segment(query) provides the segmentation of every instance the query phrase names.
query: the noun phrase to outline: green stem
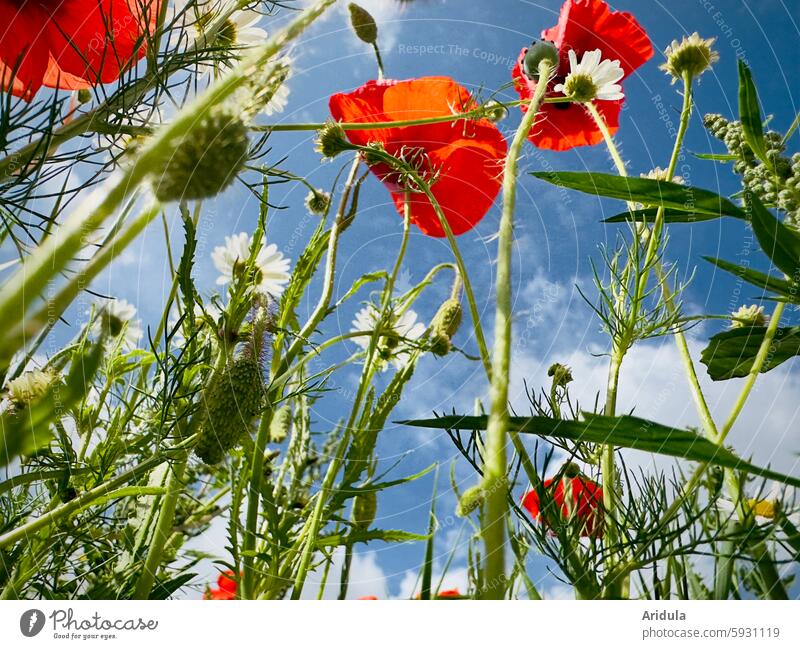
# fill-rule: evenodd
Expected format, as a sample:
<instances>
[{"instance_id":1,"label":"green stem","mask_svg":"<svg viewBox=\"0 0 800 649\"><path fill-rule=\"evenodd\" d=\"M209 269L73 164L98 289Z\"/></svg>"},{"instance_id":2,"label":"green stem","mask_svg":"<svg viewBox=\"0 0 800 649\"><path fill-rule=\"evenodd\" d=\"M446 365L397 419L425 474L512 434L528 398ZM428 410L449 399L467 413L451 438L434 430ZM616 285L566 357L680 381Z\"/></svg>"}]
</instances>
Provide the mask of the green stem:
<instances>
[{"instance_id":1,"label":"green stem","mask_svg":"<svg viewBox=\"0 0 800 649\"><path fill-rule=\"evenodd\" d=\"M184 486L184 475L188 460L189 451L185 451L182 455L170 469L170 474L167 481L159 515L146 559L134 591L134 599L148 599L152 590L162 558L164 548L173 531L174 519L177 503Z\"/></svg>"},{"instance_id":2,"label":"green stem","mask_svg":"<svg viewBox=\"0 0 800 649\"><path fill-rule=\"evenodd\" d=\"M482 531L485 547L484 587L480 597L487 599L503 599L506 590L505 567L505 530L508 505L506 477L507 464L506 449L509 420L508 403L512 325L512 298L511 294L513 237L513 217L516 204L517 174L522 148L535 121L548 84L539 82L509 148L503 176L503 208L498 233L495 327L490 390L491 409L488 420L483 479L486 501ZM539 79L548 79L551 71L550 62L544 61L539 64Z\"/></svg>"},{"instance_id":3,"label":"green stem","mask_svg":"<svg viewBox=\"0 0 800 649\"><path fill-rule=\"evenodd\" d=\"M244 599L252 599L256 598L255 585L255 559L253 555L256 545L256 532L258 524L262 485L265 449L268 441L273 412L269 407L262 415L259 425L253 452L248 493L248 499L246 521L243 543L243 585Z\"/></svg>"}]
</instances>

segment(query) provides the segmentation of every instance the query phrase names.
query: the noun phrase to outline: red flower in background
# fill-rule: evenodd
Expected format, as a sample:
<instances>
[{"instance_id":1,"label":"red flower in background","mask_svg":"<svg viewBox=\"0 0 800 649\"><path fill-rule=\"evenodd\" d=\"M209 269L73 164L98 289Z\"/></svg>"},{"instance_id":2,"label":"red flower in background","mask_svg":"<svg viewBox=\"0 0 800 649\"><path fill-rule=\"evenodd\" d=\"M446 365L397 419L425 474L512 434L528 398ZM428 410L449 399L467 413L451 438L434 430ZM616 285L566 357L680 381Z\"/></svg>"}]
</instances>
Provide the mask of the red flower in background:
<instances>
[{"instance_id":1,"label":"red flower in background","mask_svg":"<svg viewBox=\"0 0 800 649\"><path fill-rule=\"evenodd\" d=\"M143 36L146 30L152 31L158 14L158 0L0 0L0 87L29 101L42 86L72 90L89 88L96 84L113 82L126 69L145 54L146 46Z\"/></svg>"},{"instance_id":2,"label":"red flower in background","mask_svg":"<svg viewBox=\"0 0 800 649\"><path fill-rule=\"evenodd\" d=\"M351 143L364 146L376 142L381 143L389 154L397 157L422 152L425 156L419 156L424 172L437 174L431 189L455 235L472 229L489 210L500 189L502 168L507 149L505 140L497 128L488 119L462 120L403 127L346 131ZM330 110L336 121L361 123L399 121L437 117L468 111L477 105L467 90L448 77L426 77L403 81L370 81L353 92L335 94L330 99ZM431 203L423 193L411 192L410 197L412 222L429 236L443 237L444 232ZM386 163L371 164L371 170L389 189L399 214L403 215L406 191L396 183L397 175Z\"/></svg>"},{"instance_id":3,"label":"red flower in background","mask_svg":"<svg viewBox=\"0 0 800 649\"><path fill-rule=\"evenodd\" d=\"M358 598L358 600L378 600L378 597L377 597L373 595L368 595L370 596L363 596Z\"/></svg>"},{"instance_id":4,"label":"red flower in background","mask_svg":"<svg viewBox=\"0 0 800 649\"><path fill-rule=\"evenodd\" d=\"M448 589L439 591L435 599L460 599L462 596L460 592L457 588Z\"/></svg>"},{"instance_id":5,"label":"red flower in background","mask_svg":"<svg viewBox=\"0 0 800 649\"><path fill-rule=\"evenodd\" d=\"M234 579L234 573L230 569L219 575L217 582L218 588L210 588L204 596L204 599L211 600L232 600L236 599L237 587L237 583Z\"/></svg>"},{"instance_id":6,"label":"red flower in background","mask_svg":"<svg viewBox=\"0 0 800 649\"><path fill-rule=\"evenodd\" d=\"M580 526L580 536L603 536L603 513L602 509L603 495L602 487L596 483L580 475L570 477L565 476L557 480L552 478L544 481L544 487L550 494L565 520L576 521ZM522 505L536 521L540 518L541 512L539 497L536 491L532 490L523 497ZM546 520L543 524L553 527Z\"/></svg>"},{"instance_id":7,"label":"red flower in background","mask_svg":"<svg viewBox=\"0 0 800 649\"><path fill-rule=\"evenodd\" d=\"M563 80L570 70L568 51L574 50L579 60L585 52L600 49L603 59L618 60L626 77L653 56L653 50L648 35L630 13L612 11L603 0L568 0L562 7L558 24L542 32L542 38L553 42L559 53L559 68L549 84L547 96L560 96L551 89ZM603 137L595 122L582 105L575 103L544 103L529 138L536 147L561 151L580 146L598 144ZM525 74L523 62L528 48L524 48L512 72L515 87L522 100L530 100L538 83ZM623 100L597 101L596 105L613 135L617 131Z\"/></svg>"}]
</instances>

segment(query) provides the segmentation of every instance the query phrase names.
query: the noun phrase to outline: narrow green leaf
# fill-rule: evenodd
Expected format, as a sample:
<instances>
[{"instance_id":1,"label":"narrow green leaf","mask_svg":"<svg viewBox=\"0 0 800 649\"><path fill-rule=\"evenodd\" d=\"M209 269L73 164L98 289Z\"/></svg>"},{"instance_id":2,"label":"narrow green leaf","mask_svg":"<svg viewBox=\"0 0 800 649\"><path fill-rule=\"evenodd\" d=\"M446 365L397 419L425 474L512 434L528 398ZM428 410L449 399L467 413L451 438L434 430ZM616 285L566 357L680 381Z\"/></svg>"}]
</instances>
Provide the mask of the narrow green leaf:
<instances>
[{"instance_id":1,"label":"narrow green leaf","mask_svg":"<svg viewBox=\"0 0 800 649\"><path fill-rule=\"evenodd\" d=\"M723 270L730 273L763 290L768 290L789 298L789 301L796 302L798 299L798 289L786 280L761 273L752 269L734 264L717 258L704 256L703 258Z\"/></svg>"},{"instance_id":2,"label":"narrow green leaf","mask_svg":"<svg viewBox=\"0 0 800 649\"><path fill-rule=\"evenodd\" d=\"M648 206L661 206L684 212L709 214L718 217L722 215L745 218L744 211L730 201L713 192L703 189L655 179L624 177L610 174L575 172L532 172L533 176L559 186L570 188L589 194L638 203Z\"/></svg>"},{"instance_id":3,"label":"narrow green leaf","mask_svg":"<svg viewBox=\"0 0 800 649\"><path fill-rule=\"evenodd\" d=\"M697 158L703 160L717 161L722 162L735 161L739 159L739 156L732 154L724 154L702 153L693 153L692 155Z\"/></svg>"},{"instance_id":4,"label":"narrow green leaf","mask_svg":"<svg viewBox=\"0 0 800 649\"><path fill-rule=\"evenodd\" d=\"M715 381L747 376L763 341L767 327L740 327L722 332L712 337L709 344L701 353L701 362L706 365L709 376ZM793 357L800 355L800 327L778 328L768 357L761 372L767 372Z\"/></svg>"},{"instance_id":5,"label":"narrow green leaf","mask_svg":"<svg viewBox=\"0 0 800 649\"><path fill-rule=\"evenodd\" d=\"M690 212L666 208L663 217L665 223L690 223L713 220L725 216L722 214L717 214ZM621 213L603 220L604 223L635 222L640 223L644 222L649 223L653 223L657 213L660 208L647 208Z\"/></svg>"},{"instance_id":6,"label":"narrow green leaf","mask_svg":"<svg viewBox=\"0 0 800 649\"><path fill-rule=\"evenodd\" d=\"M759 199L751 193L747 193L745 199L751 214L752 227L758 241L765 254L770 258L777 268L793 279L800 279L800 234L784 225L767 210Z\"/></svg>"},{"instance_id":7,"label":"narrow green leaf","mask_svg":"<svg viewBox=\"0 0 800 649\"><path fill-rule=\"evenodd\" d=\"M356 543L367 543L371 541L382 541L391 543L419 542L428 540L427 535L416 534L400 530L387 530L371 529L373 530L360 531L354 530L348 533L342 533L332 534L320 537L317 541L317 547L333 547Z\"/></svg>"},{"instance_id":8,"label":"narrow green leaf","mask_svg":"<svg viewBox=\"0 0 800 649\"><path fill-rule=\"evenodd\" d=\"M740 119L745 140L748 146L761 161L771 167L771 164L767 157L767 149L764 137L762 118L756 89L753 81L751 71L741 58L738 62L739 92L738 98Z\"/></svg>"},{"instance_id":9,"label":"narrow green leaf","mask_svg":"<svg viewBox=\"0 0 800 649\"><path fill-rule=\"evenodd\" d=\"M509 427L519 432L540 436L603 444L607 444L730 468L795 486L800 486L800 478L790 477L752 464L740 458L723 446L717 445L693 431L673 428L633 416L607 417L590 413L583 413L584 421L560 420L543 417L511 417ZM488 416L449 415L429 419L402 421L397 423L418 427L452 430L485 430Z\"/></svg>"}]
</instances>

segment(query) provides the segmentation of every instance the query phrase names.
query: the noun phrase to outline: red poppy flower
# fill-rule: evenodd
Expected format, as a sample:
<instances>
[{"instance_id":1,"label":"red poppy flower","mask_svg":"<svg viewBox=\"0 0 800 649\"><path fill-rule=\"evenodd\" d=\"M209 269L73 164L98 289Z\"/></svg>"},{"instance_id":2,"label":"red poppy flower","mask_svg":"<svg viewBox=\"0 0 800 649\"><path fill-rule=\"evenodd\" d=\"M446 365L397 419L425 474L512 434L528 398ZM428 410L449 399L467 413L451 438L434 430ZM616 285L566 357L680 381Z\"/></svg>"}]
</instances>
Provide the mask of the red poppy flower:
<instances>
[{"instance_id":1,"label":"red poppy flower","mask_svg":"<svg viewBox=\"0 0 800 649\"><path fill-rule=\"evenodd\" d=\"M346 131L352 144L363 145L380 142L390 154L399 157L411 157L424 175L437 174L431 189L454 233L460 234L473 228L489 210L500 189L502 168L507 148L505 140L497 128L488 119L462 120L406 127ZM448 77L426 77L403 81L370 81L353 92L335 94L329 99L332 116L338 121L359 123L401 121L444 116L473 109L477 105L467 90ZM432 205L425 195L416 191L410 193L411 221L427 235L442 237L444 232ZM371 169L390 191L399 215L403 214L406 190L397 183L397 175L386 163L371 164Z\"/></svg>"},{"instance_id":2,"label":"red poppy flower","mask_svg":"<svg viewBox=\"0 0 800 649\"><path fill-rule=\"evenodd\" d=\"M237 581L234 580L234 573L230 569L219 575L217 582L218 588L210 588L204 596L204 599L211 600L235 600L237 591Z\"/></svg>"},{"instance_id":3,"label":"red poppy flower","mask_svg":"<svg viewBox=\"0 0 800 649\"><path fill-rule=\"evenodd\" d=\"M458 588L452 588L439 591L437 595L432 599L462 599L462 596ZM418 592L415 596L415 599L420 600L422 595Z\"/></svg>"},{"instance_id":4,"label":"red poppy flower","mask_svg":"<svg viewBox=\"0 0 800 649\"><path fill-rule=\"evenodd\" d=\"M580 536L603 536L603 491L600 485L582 476L565 477L557 481L552 478L544 481L544 488L548 490L564 519L577 522L580 526ZM540 506L539 497L536 491L532 490L523 497L522 506L536 519L540 519Z\"/></svg>"},{"instance_id":5,"label":"red poppy flower","mask_svg":"<svg viewBox=\"0 0 800 649\"><path fill-rule=\"evenodd\" d=\"M559 53L559 68L548 86L547 96L562 96L551 89L563 81L570 70L568 51L574 50L579 60L585 52L600 49L603 59L618 60L624 72L623 79L652 57L653 49L647 34L630 13L612 11L603 0L568 0L562 7L558 24L542 32L542 38L553 42ZM538 147L561 151L580 146L598 144L603 137L595 122L582 105L575 103L549 103L544 105L528 139ZM530 100L538 83L526 76L523 63L528 48L524 47L512 71L514 85L522 100ZM617 131L623 100L595 102L612 135Z\"/></svg>"},{"instance_id":6,"label":"red poppy flower","mask_svg":"<svg viewBox=\"0 0 800 649\"><path fill-rule=\"evenodd\" d=\"M72 90L89 88L98 83L108 83L117 79L123 71L146 53L144 31L153 29L158 13L158 0L0 0L0 87L29 101L42 86Z\"/></svg>"},{"instance_id":7,"label":"red poppy flower","mask_svg":"<svg viewBox=\"0 0 800 649\"><path fill-rule=\"evenodd\" d=\"M373 595L368 595L370 596L363 596L358 598L358 600L378 600L378 597L377 597Z\"/></svg>"}]
</instances>

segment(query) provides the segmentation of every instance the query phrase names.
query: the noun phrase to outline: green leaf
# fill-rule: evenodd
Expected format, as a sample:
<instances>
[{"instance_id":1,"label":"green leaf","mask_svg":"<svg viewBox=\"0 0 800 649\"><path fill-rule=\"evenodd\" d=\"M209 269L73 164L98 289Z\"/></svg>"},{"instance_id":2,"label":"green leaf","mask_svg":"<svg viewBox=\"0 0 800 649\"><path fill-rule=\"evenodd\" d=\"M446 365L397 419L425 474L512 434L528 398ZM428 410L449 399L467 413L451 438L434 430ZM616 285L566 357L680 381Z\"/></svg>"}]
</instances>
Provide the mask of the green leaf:
<instances>
[{"instance_id":1,"label":"green leaf","mask_svg":"<svg viewBox=\"0 0 800 649\"><path fill-rule=\"evenodd\" d=\"M385 530L371 529L373 530L360 531L354 530L348 533L340 533L328 535L318 538L317 543L317 547L333 547L357 543L366 543L377 540L392 543L418 542L427 540L429 536L416 534L400 530Z\"/></svg>"},{"instance_id":2,"label":"green leaf","mask_svg":"<svg viewBox=\"0 0 800 649\"><path fill-rule=\"evenodd\" d=\"M753 230L763 251L771 259L775 266L789 277L795 279L800 278L800 234L783 224L768 211L757 197L748 192L745 197L751 216Z\"/></svg>"},{"instance_id":3,"label":"green leaf","mask_svg":"<svg viewBox=\"0 0 800 649\"><path fill-rule=\"evenodd\" d=\"M760 160L770 167L772 166L767 157L767 149L764 137L762 118L756 89L748 66L740 59L738 63L739 89L739 110L743 133L747 145Z\"/></svg>"},{"instance_id":4,"label":"green leaf","mask_svg":"<svg viewBox=\"0 0 800 649\"><path fill-rule=\"evenodd\" d=\"M714 220L723 216L722 214L713 214L707 213L689 212L666 208L663 217L665 223L689 223ZM621 213L612 217L603 220L604 223L634 222L638 222L654 223L657 212L661 208L646 208Z\"/></svg>"},{"instance_id":5,"label":"green leaf","mask_svg":"<svg viewBox=\"0 0 800 649\"><path fill-rule=\"evenodd\" d=\"M789 282L783 279L764 274L749 268L741 266L716 258L707 256L703 258L723 270L730 273L763 290L769 290L788 298L792 302L796 302L798 298L797 289Z\"/></svg>"},{"instance_id":6,"label":"green leaf","mask_svg":"<svg viewBox=\"0 0 800 649\"><path fill-rule=\"evenodd\" d=\"M747 376L763 341L767 327L740 327L722 332L712 337L708 346L702 351L701 362L706 365L710 377L715 381ZM800 355L800 326L777 329L768 357L761 372L766 372L781 364L792 357Z\"/></svg>"},{"instance_id":7,"label":"green leaf","mask_svg":"<svg viewBox=\"0 0 800 649\"><path fill-rule=\"evenodd\" d=\"M726 215L738 218L746 218L744 211L729 200L707 190L666 181L642 178L624 177L610 174L575 172L532 172L533 176L559 186L570 188L589 194L643 204L647 206L661 206L683 212L708 214L717 217Z\"/></svg>"},{"instance_id":8,"label":"green leaf","mask_svg":"<svg viewBox=\"0 0 800 649\"><path fill-rule=\"evenodd\" d=\"M730 468L795 486L800 486L800 478L790 477L752 464L740 458L726 448L718 445L690 430L673 428L633 416L609 417L583 412L583 421L560 420L543 417L510 417L510 428L519 432L580 442L607 444ZM430 419L403 421L398 423L418 427L452 430L485 430L489 418L485 415L477 416L449 415Z\"/></svg>"},{"instance_id":9,"label":"green leaf","mask_svg":"<svg viewBox=\"0 0 800 649\"><path fill-rule=\"evenodd\" d=\"M739 159L739 156L732 154L725 154L703 153L693 153L694 157L702 160L706 160L722 162L735 161Z\"/></svg>"}]
</instances>

